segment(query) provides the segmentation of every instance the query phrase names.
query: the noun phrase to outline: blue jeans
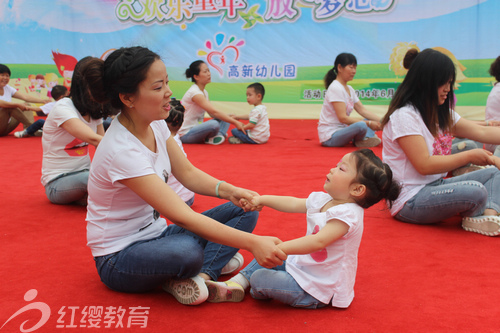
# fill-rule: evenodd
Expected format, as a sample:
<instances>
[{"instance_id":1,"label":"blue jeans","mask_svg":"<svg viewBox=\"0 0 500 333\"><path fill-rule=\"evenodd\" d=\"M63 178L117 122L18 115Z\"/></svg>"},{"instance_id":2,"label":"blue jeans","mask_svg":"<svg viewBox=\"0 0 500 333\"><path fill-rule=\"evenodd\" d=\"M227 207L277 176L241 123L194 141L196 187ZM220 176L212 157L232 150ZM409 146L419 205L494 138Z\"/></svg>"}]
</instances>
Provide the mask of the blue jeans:
<instances>
[{"instance_id":1,"label":"blue jeans","mask_svg":"<svg viewBox=\"0 0 500 333\"><path fill-rule=\"evenodd\" d=\"M195 276L201 272L209 275L212 279L217 280L223 268L236 253L238 249L210 242L191 232L176 225L169 225L165 231L159 237L148 240L135 242L119 252L94 258L98 272L102 282L111 289L118 291L134 293L153 290L168 280L174 278L183 279ZM229 202L206 211L202 214L233 228L247 232L252 232L257 222L259 212L245 212L240 208Z\"/></svg>"},{"instance_id":2,"label":"blue jeans","mask_svg":"<svg viewBox=\"0 0 500 333\"><path fill-rule=\"evenodd\" d=\"M407 201L403 208L395 215L396 219L405 222L419 224L429 224L436 223L459 214L464 217L477 216L482 215L485 209L492 209L500 213L500 172L495 166L454 177L443 179L439 179L427 185L418 192L414 197Z\"/></svg>"},{"instance_id":3,"label":"blue jeans","mask_svg":"<svg viewBox=\"0 0 500 333\"><path fill-rule=\"evenodd\" d=\"M327 304L321 302L303 290L295 280L286 270L286 262L279 266L269 269L260 266L254 258L240 273L250 282L251 289L250 293L253 298L258 299L274 299L286 304L296 307L314 309L326 306Z\"/></svg>"},{"instance_id":4,"label":"blue jeans","mask_svg":"<svg viewBox=\"0 0 500 333\"><path fill-rule=\"evenodd\" d=\"M343 147L353 141L360 141L366 138L374 137L375 133L372 129L371 130L368 126L365 121L361 121L352 124L344 128L338 130L333 133L330 139L321 143L323 146L332 147Z\"/></svg>"},{"instance_id":5,"label":"blue jeans","mask_svg":"<svg viewBox=\"0 0 500 333\"><path fill-rule=\"evenodd\" d=\"M231 130L232 135L236 137L242 141L243 143L252 144L259 144L253 140L245 133L236 128Z\"/></svg>"},{"instance_id":6,"label":"blue jeans","mask_svg":"<svg viewBox=\"0 0 500 333\"><path fill-rule=\"evenodd\" d=\"M38 130L42 129L45 122L45 120L43 119L39 119L36 121L31 125L26 128L26 132L30 135L33 136Z\"/></svg>"},{"instance_id":7,"label":"blue jeans","mask_svg":"<svg viewBox=\"0 0 500 333\"><path fill-rule=\"evenodd\" d=\"M204 143L206 139L213 137L217 135L227 136L227 132L231 124L217 119L211 119L193 127L186 133L182 136L180 138L182 142L187 144Z\"/></svg>"},{"instance_id":8,"label":"blue jeans","mask_svg":"<svg viewBox=\"0 0 500 333\"><path fill-rule=\"evenodd\" d=\"M70 204L81 200L85 200L88 194L87 186L88 184L89 170L83 170L74 172L62 174L58 176L45 185L45 191L48 199L55 204Z\"/></svg>"}]
</instances>

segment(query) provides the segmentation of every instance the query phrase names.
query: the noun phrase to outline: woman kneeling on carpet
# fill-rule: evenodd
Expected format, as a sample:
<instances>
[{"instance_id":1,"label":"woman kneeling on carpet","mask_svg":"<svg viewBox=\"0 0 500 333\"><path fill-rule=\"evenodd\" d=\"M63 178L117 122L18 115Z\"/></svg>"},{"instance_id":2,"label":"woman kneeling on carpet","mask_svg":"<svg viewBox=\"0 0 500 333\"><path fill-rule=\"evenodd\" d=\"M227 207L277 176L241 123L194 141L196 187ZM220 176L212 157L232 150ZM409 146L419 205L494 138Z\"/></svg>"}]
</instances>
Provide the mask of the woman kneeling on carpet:
<instances>
[{"instance_id":1,"label":"woman kneeling on carpet","mask_svg":"<svg viewBox=\"0 0 500 333\"><path fill-rule=\"evenodd\" d=\"M312 192L307 199L283 196L257 196L251 201L251 205L264 205L283 212L307 214L307 233L304 237L284 242L278 245L289 257L284 264L273 269L266 269L254 261L227 282L208 282L209 302L238 302L243 300L246 288L251 287L250 293L254 299L275 299L291 306L312 309L326 306L331 303L334 307L347 308L354 298L354 286L357 267L357 256L363 230L364 208L370 207L385 198L389 204L399 196L400 187L393 178L391 169L385 164L370 149L363 149L346 154L338 164L326 177L324 188L326 192Z\"/></svg>"},{"instance_id":2,"label":"woman kneeling on carpet","mask_svg":"<svg viewBox=\"0 0 500 333\"><path fill-rule=\"evenodd\" d=\"M92 88L91 93L94 99L102 103L109 103L121 112L113 121L96 151L90 172L87 214L87 239L96 263L97 269L103 283L111 289L124 292L147 292L161 286L181 303L194 305L205 301L208 296L208 290L204 280L217 279L226 265L236 254L239 246L251 252L263 266L270 267L281 264L286 256L277 246L281 241L274 237L257 236L251 233L256 225L258 211L245 211L238 206L243 199L250 199L257 193L217 180L193 166L170 134L165 119L169 115L171 91L165 65L157 54L143 47L119 48L109 55L105 61L95 58L86 67L86 78ZM193 211L167 184L167 174L173 174L185 187L199 194L214 196L231 201L200 214ZM175 224L168 226L163 216Z\"/></svg>"},{"instance_id":3,"label":"woman kneeling on carpet","mask_svg":"<svg viewBox=\"0 0 500 333\"><path fill-rule=\"evenodd\" d=\"M391 214L400 221L418 224L430 224L439 222L459 214L462 218L462 227L466 230L490 236L500 235L500 170L500 159L485 149L475 149L451 154L452 140L453 136L471 139L475 141L500 145L500 128L483 126L459 116L453 109L454 94L453 89L456 76L455 67L451 59L443 53L427 48L415 57L406 76L393 97L387 113L383 119L383 160L392 167L396 178L402 182L402 193L391 209ZM469 163L496 166L475 171L451 178L445 178L449 172Z\"/></svg>"}]
</instances>

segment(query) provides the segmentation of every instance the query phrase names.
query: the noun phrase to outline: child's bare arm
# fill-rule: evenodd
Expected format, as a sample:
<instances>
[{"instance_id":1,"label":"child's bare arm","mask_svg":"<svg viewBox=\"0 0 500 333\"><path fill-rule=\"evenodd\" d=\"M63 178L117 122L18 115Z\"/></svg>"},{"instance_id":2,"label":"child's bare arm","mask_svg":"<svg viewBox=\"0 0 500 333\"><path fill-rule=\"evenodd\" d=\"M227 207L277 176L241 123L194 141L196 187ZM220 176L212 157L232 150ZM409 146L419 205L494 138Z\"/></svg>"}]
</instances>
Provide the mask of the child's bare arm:
<instances>
[{"instance_id":1,"label":"child's bare arm","mask_svg":"<svg viewBox=\"0 0 500 333\"><path fill-rule=\"evenodd\" d=\"M252 204L257 206L261 205L269 207L279 211L291 213L307 213L306 203L306 199L299 198L288 196L286 196L262 195L264 196L255 196L252 200Z\"/></svg>"},{"instance_id":2,"label":"child's bare arm","mask_svg":"<svg viewBox=\"0 0 500 333\"><path fill-rule=\"evenodd\" d=\"M339 239L347 233L350 227L345 223L339 220L330 220L318 233L309 235L284 242L278 245L287 255L297 254L299 255L308 254L319 251Z\"/></svg>"}]
</instances>

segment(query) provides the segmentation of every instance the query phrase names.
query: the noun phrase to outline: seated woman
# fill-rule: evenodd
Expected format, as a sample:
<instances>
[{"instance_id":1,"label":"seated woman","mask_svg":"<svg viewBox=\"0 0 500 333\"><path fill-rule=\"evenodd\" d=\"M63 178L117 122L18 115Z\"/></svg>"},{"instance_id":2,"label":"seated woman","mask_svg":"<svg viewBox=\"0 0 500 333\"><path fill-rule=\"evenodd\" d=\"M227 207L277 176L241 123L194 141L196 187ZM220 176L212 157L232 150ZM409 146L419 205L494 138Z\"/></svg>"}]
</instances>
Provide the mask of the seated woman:
<instances>
[{"instance_id":1,"label":"seated woman","mask_svg":"<svg viewBox=\"0 0 500 333\"><path fill-rule=\"evenodd\" d=\"M89 64L86 79L93 83L91 87L92 98L104 104L110 103L114 109L121 110L118 116L114 119L95 153L89 177L89 196L87 210L87 238L101 281L115 291L134 293L152 291L160 286L183 304L195 305L204 302L209 295L205 280L217 280L223 269L241 247L253 253L259 263L266 267L280 265L287 256L277 246L279 239L251 234L258 218L258 211L245 211L240 206L243 199L250 200L256 193L214 178L192 165L172 136L165 121L171 108L169 104L172 94L165 65L158 55L142 46L117 49L104 60L94 58ZM170 175L174 175L181 184L195 193L217 197L231 201L200 214L192 210L166 182ZM165 218L173 223L168 226Z\"/></svg>"},{"instance_id":2,"label":"seated woman","mask_svg":"<svg viewBox=\"0 0 500 333\"><path fill-rule=\"evenodd\" d=\"M211 82L211 76L210 71L205 62L199 60L192 63L185 73L186 77L191 79L194 83L183 96L181 102L185 109L184 121L179 133L182 142L187 144L194 143L204 143L216 145L223 143L227 135L230 124L235 125L237 129L244 131L244 124L225 113L216 109L209 101L208 94L204 87ZM206 111L213 119L203 122L205 113Z\"/></svg>"},{"instance_id":3,"label":"seated woman","mask_svg":"<svg viewBox=\"0 0 500 333\"><path fill-rule=\"evenodd\" d=\"M373 147L379 145L381 141L376 135L374 131L381 130L381 125L378 118L373 112L367 110L356 95L354 89L347 83L353 79L356 73L357 61L355 56L349 53L340 53L335 60L334 67L328 71L324 78L324 83L327 90L324 100L320 116L318 127L318 134L321 145L329 147L341 147L353 142L356 147ZM364 119L355 118L351 116L353 109L357 111Z\"/></svg>"},{"instance_id":4,"label":"seated woman","mask_svg":"<svg viewBox=\"0 0 500 333\"><path fill-rule=\"evenodd\" d=\"M490 75L495 77L496 82L488 96L486 104L485 116L486 124L489 125L493 122L497 122L500 121L500 62L500 55L491 65L489 71ZM494 155L500 157L500 149L497 145L493 144L486 144L485 147L487 150L494 153Z\"/></svg>"},{"instance_id":5,"label":"seated woman","mask_svg":"<svg viewBox=\"0 0 500 333\"><path fill-rule=\"evenodd\" d=\"M433 224L457 215L462 216L462 226L465 230L491 236L500 235L500 170L500 159L483 149L474 149L451 154L452 138L456 136L493 144L500 144L500 128L480 125L461 117L453 110L454 98L453 88L456 76L455 67L451 59L444 54L432 49L426 49L415 57L406 76L396 92L383 119L383 160L391 167L395 178L402 183L402 192L391 208L391 214L397 219L403 222L418 224ZM497 166L482 169L451 178L445 178L448 172L468 163Z\"/></svg>"},{"instance_id":6,"label":"seated woman","mask_svg":"<svg viewBox=\"0 0 500 333\"><path fill-rule=\"evenodd\" d=\"M90 165L89 144L97 146L105 133L102 124L102 118L107 115L107 108L91 101L89 93L89 88L82 79L81 69L84 63L92 58L86 57L78 62L74 70L70 95L58 101L47 117L43 129L42 143L43 153L41 181L49 200L55 204L69 204L73 203L87 205L87 187Z\"/></svg>"},{"instance_id":7,"label":"seated woman","mask_svg":"<svg viewBox=\"0 0 500 333\"><path fill-rule=\"evenodd\" d=\"M22 111L27 111L31 112L35 110L35 108L26 104L12 102L12 98L19 99L31 103L41 103L45 104L51 101L49 100L45 100L19 92L14 88L8 84L10 80L11 72L9 68L6 65L0 64L0 136L5 136L12 132L21 122L25 128L33 124L32 117L27 117Z\"/></svg>"}]
</instances>

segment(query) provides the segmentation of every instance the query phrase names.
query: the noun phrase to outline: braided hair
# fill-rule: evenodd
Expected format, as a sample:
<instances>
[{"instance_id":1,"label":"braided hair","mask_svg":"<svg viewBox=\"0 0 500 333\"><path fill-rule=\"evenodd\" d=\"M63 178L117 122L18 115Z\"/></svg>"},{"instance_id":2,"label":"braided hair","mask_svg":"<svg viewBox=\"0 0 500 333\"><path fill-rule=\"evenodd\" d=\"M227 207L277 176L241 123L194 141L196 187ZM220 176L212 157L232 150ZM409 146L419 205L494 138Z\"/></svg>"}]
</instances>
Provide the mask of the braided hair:
<instances>
[{"instance_id":1,"label":"braided hair","mask_svg":"<svg viewBox=\"0 0 500 333\"><path fill-rule=\"evenodd\" d=\"M355 158L357 171L356 182L363 184L366 188L366 193L362 198L358 199L357 204L364 208L368 208L377 203L385 198L390 208L394 200L396 200L399 195L401 188L399 184L393 178L392 171L388 165L382 162L380 158L375 155L371 149L359 149L351 153Z\"/></svg>"}]
</instances>

